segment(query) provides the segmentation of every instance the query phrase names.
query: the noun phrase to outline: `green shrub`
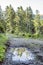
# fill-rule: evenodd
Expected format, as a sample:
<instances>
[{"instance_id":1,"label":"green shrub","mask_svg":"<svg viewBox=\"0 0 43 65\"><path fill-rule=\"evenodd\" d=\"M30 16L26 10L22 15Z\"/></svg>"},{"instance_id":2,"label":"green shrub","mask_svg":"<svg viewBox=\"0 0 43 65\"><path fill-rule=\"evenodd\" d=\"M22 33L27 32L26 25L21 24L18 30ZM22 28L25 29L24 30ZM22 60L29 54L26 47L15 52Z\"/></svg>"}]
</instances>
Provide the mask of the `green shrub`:
<instances>
[{"instance_id":1,"label":"green shrub","mask_svg":"<svg viewBox=\"0 0 43 65\"><path fill-rule=\"evenodd\" d=\"M0 61L4 61L3 60L5 57L5 51L6 47L4 45L0 45Z\"/></svg>"},{"instance_id":2,"label":"green shrub","mask_svg":"<svg viewBox=\"0 0 43 65\"><path fill-rule=\"evenodd\" d=\"M32 35L32 38L39 38L39 34L36 33Z\"/></svg>"},{"instance_id":3,"label":"green shrub","mask_svg":"<svg viewBox=\"0 0 43 65\"><path fill-rule=\"evenodd\" d=\"M5 56L5 52L6 48L5 44L8 38L7 38L5 34L0 34L0 61L2 62Z\"/></svg>"}]
</instances>

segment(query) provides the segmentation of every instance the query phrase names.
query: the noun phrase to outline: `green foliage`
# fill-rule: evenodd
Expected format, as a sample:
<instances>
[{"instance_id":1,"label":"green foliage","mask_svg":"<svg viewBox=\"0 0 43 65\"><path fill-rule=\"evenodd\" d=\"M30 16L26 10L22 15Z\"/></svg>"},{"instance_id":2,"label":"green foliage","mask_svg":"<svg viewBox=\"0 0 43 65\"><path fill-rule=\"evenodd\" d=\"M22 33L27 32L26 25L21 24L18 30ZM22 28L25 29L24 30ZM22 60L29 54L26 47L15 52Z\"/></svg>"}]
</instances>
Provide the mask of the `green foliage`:
<instances>
[{"instance_id":1,"label":"green foliage","mask_svg":"<svg viewBox=\"0 0 43 65\"><path fill-rule=\"evenodd\" d=\"M5 57L5 52L6 48L5 44L7 40L7 36L6 38L5 34L0 34L0 62L2 62Z\"/></svg>"},{"instance_id":2,"label":"green foliage","mask_svg":"<svg viewBox=\"0 0 43 65\"><path fill-rule=\"evenodd\" d=\"M0 45L4 44L8 38L7 38L5 34L0 34Z\"/></svg>"},{"instance_id":3,"label":"green foliage","mask_svg":"<svg viewBox=\"0 0 43 65\"><path fill-rule=\"evenodd\" d=\"M40 15L39 12L38 14L36 10L35 20L34 18L34 24L36 33L40 33L40 28L41 24L40 19Z\"/></svg>"},{"instance_id":4,"label":"green foliage","mask_svg":"<svg viewBox=\"0 0 43 65\"><path fill-rule=\"evenodd\" d=\"M7 32L11 32L13 29L14 22L13 22L15 15L15 13L11 5L8 7L7 5L6 10L6 21L5 19L6 23L6 30Z\"/></svg>"},{"instance_id":5,"label":"green foliage","mask_svg":"<svg viewBox=\"0 0 43 65\"><path fill-rule=\"evenodd\" d=\"M0 45L0 62L4 60L3 59L5 58L5 51L6 47L4 45Z\"/></svg>"},{"instance_id":6,"label":"green foliage","mask_svg":"<svg viewBox=\"0 0 43 65\"><path fill-rule=\"evenodd\" d=\"M6 28L6 24L5 24L4 20L1 20L0 18L0 32L3 33L4 33Z\"/></svg>"},{"instance_id":7,"label":"green foliage","mask_svg":"<svg viewBox=\"0 0 43 65\"><path fill-rule=\"evenodd\" d=\"M43 36L43 20L40 20L41 24L40 28L40 32Z\"/></svg>"},{"instance_id":8,"label":"green foliage","mask_svg":"<svg viewBox=\"0 0 43 65\"><path fill-rule=\"evenodd\" d=\"M18 37L16 36L20 37L18 36L23 37L32 37L37 38L41 35L43 35L43 20L39 19L41 18L40 14L38 10L36 10L36 14L34 14L31 7L27 7L26 10L23 10L22 6L18 7L17 11L15 12L12 6L10 5L11 6L7 6L4 14L4 17L1 16L2 14L2 9L0 7L0 14L1 12L0 16L0 32L2 33L7 32L5 33L10 33L14 34L14 36Z\"/></svg>"}]
</instances>

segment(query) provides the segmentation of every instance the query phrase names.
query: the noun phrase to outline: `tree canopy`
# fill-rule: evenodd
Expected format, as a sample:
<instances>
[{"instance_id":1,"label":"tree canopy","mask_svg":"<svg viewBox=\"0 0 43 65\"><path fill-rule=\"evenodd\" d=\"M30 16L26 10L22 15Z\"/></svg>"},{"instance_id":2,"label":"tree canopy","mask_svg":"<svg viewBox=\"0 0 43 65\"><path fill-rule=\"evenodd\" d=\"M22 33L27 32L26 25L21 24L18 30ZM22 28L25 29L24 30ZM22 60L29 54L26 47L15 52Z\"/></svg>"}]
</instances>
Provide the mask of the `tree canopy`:
<instances>
[{"instance_id":1,"label":"tree canopy","mask_svg":"<svg viewBox=\"0 0 43 65\"><path fill-rule=\"evenodd\" d=\"M38 10L36 10L36 14L34 14L31 7L30 6L25 9L27 10L24 10L22 6L18 7L17 11L15 11L11 5L9 6L7 6L4 13L3 12L0 5L0 32L14 33L18 33L16 34L20 33L18 32L23 33L36 34L36 33L39 34L43 34L43 18L42 20L40 14ZM3 17L3 15L4 15L4 16Z\"/></svg>"}]
</instances>

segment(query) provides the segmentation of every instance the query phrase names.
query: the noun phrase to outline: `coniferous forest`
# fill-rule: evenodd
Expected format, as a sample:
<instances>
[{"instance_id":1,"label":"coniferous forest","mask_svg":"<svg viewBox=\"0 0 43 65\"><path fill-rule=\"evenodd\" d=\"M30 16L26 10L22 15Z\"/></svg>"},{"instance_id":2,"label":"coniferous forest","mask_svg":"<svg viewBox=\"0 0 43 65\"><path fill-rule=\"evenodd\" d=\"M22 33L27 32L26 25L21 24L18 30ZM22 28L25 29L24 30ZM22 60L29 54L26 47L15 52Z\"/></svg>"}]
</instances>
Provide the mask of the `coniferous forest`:
<instances>
[{"instance_id":1,"label":"coniferous forest","mask_svg":"<svg viewBox=\"0 0 43 65\"><path fill-rule=\"evenodd\" d=\"M1 8L1 5L0 8L0 33L8 33L20 36L29 37L33 36L32 37L36 36L37 37L43 35L43 16L42 18L43 14L42 16L38 10L36 10L36 14L34 14L31 7L30 6L28 7L24 10L22 6L18 7L16 12L10 4L10 6L6 6L6 8L4 12Z\"/></svg>"}]
</instances>

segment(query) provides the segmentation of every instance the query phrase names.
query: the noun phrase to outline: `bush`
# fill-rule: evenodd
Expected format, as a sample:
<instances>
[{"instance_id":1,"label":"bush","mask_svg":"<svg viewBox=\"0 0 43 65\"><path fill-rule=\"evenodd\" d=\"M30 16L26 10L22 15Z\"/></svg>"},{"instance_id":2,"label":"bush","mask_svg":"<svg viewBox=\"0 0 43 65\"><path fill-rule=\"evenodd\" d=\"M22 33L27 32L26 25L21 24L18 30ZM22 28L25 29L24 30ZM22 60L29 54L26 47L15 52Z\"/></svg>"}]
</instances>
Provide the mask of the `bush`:
<instances>
[{"instance_id":1,"label":"bush","mask_svg":"<svg viewBox=\"0 0 43 65\"><path fill-rule=\"evenodd\" d=\"M39 38L39 34L36 33L32 35L32 38Z\"/></svg>"},{"instance_id":2,"label":"bush","mask_svg":"<svg viewBox=\"0 0 43 65\"><path fill-rule=\"evenodd\" d=\"M0 45L0 62L2 62L5 57L5 51L6 47L4 45Z\"/></svg>"},{"instance_id":3,"label":"bush","mask_svg":"<svg viewBox=\"0 0 43 65\"><path fill-rule=\"evenodd\" d=\"M30 38L32 35L30 33L26 33L25 37L28 38Z\"/></svg>"},{"instance_id":4,"label":"bush","mask_svg":"<svg viewBox=\"0 0 43 65\"><path fill-rule=\"evenodd\" d=\"M5 52L6 48L5 44L7 40L7 36L6 38L5 34L0 34L0 62L2 62L5 56Z\"/></svg>"}]
</instances>

